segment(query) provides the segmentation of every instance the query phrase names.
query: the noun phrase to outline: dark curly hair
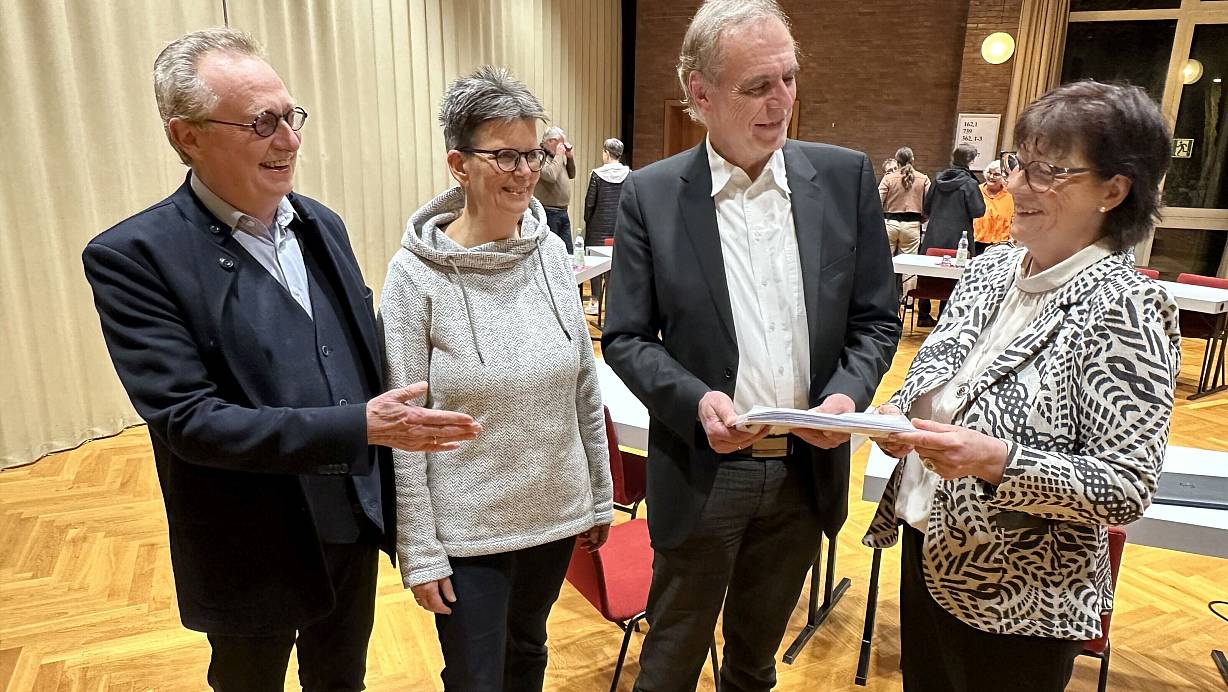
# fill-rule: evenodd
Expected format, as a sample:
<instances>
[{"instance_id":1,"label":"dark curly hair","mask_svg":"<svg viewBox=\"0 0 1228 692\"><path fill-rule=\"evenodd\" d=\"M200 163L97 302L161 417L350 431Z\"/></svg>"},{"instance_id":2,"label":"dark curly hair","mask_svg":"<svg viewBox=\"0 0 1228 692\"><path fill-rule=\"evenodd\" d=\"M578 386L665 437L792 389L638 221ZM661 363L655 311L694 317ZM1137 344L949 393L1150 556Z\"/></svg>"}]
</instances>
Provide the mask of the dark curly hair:
<instances>
[{"instance_id":1,"label":"dark curly hair","mask_svg":"<svg viewBox=\"0 0 1228 692\"><path fill-rule=\"evenodd\" d=\"M1161 203L1159 185L1170 164L1170 131L1157 104L1140 87L1083 80L1062 85L1035 99L1021 114L1014 129L1016 146L1050 154L1082 154L1098 176L1106 180L1120 174L1132 181L1130 191L1120 205L1105 214L1102 236L1108 239L1115 250L1123 250L1145 240L1158 221Z\"/></svg>"}]
</instances>

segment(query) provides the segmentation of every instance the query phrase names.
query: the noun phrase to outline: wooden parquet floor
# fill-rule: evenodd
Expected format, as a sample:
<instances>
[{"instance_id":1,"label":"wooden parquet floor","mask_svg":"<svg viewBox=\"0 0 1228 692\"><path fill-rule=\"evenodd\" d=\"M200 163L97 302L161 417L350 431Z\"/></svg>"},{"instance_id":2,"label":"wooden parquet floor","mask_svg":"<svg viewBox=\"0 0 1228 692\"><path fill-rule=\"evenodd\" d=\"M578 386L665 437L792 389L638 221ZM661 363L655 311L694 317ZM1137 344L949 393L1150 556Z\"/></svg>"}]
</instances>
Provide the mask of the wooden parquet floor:
<instances>
[{"instance_id":1,"label":"wooden parquet floor","mask_svg":"<svg viewBox=\"0 0 1228 692\"><path fill-rule=\"evenodd\" d=\"M177 617L162 504L145 429L139 428L0 474L0 687L10 691L203 690L208 655L205 636L181 628ZM1114 690L1215 690L1224 688L1208 654L1211 648L1228 648L1228 624L1208 613L1207 600L1228 598L1228 561L1154 548L1127 547L1112 630L1114 649L1109 687ZM853 586L794 666L779 665L780 691L857 690L852 682L864 613L871 552L857 543L874 507L859 499L866 451L855 456L849 520L838 547L840 574L852 578ZM437 690L441 660L432 622L400 585L398 575L385 561L381 567L376 623L368 658L370 690ZM622 632L604 620L567 585L550 621L551 657L546 689L571 692L607 690ZM878 627L868 690L898 690L898 550L884 551ZM1228 451L1228 394L1195 402L1179 399L1171 443ZM879 401L894 391L922 338L905 337L893 368L880 389ZM1069 690L1094 690L1098 661L1083 658ZM1187 344L1181 397L1190 393L1202 353L1193 342ZM631 690L641 638L635 637L619 689ZM804 597L785 639L790 642L804 622ZM710 675L705 672L700 689L711 689Z\"/></svg>"}]
</instances>

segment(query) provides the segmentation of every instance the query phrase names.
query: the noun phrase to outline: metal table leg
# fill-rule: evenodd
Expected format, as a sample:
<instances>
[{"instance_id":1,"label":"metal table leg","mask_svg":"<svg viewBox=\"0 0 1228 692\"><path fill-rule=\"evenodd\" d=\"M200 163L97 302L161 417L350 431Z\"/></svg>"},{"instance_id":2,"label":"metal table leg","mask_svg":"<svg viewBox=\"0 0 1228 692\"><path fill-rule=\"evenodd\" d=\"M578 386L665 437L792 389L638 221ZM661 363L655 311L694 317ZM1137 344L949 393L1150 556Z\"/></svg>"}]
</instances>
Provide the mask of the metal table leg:
<instances>
[{"instance_id":1,"label":"metal table leg","mask_svg":"<svg viewBox=\"0 0 1228 692\"><path fill-rule=\"evenodd\" d=\"M1189 396L1188 400L1195 400L1228 389L1228 379L1225 375L1225 369L1226 345L1228 345L1228 313L1220 313L1217 317L1215 327L1204 351L1204 361L1195 393Z\"/></svg>"},{"instance_id":2,"label":"metal table leg","mask_svg":"<svg viewBox=\"0 0 1228 692\"><path fill-rule=\"evenodd\" d=\"M818 589L822 556L822 538L819 552L811 571L811 580L807 623L783 656L783 661L788 664L792 664L813 635L823 623L851 585L851 579L842 578L839 583L835 585L835 551L837 540L834 538L826 542L828 546L822 605L818 603Z\"/></svg>"},{"instance_id":3,"label":"metal table leg","mask_svg":"<svg viewBox=\"0 0 1228 692\"><path fill-rule=\"evenodd\" d=\"M869 585L865 620L855 679L855 685L863 686L867 685L869 663L876 620L877 600L881 563L881 549L874 549L872 567Z\"/></svg>"}]
</instances>

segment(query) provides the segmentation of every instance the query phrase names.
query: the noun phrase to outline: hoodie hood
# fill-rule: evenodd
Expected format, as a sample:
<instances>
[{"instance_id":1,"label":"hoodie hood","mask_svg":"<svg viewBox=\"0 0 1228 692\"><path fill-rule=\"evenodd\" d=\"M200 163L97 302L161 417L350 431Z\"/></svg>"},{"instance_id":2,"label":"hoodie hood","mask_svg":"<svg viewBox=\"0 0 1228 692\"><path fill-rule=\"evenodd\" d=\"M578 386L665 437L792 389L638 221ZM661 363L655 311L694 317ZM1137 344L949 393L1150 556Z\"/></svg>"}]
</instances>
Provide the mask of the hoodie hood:
<instances>
[{"instance_id":1,"label":"hoodie hood","mask_svg":"<svg viewBox=\"0 0 1228 692\"><path fill-rule=\"evenodd\" d=\"M530 203L521 220L519 237L493 241L471 248L464 247L447 236L443 228L459 216L464 207L465 195L463 188L455 187L442 193L411 215L402 239L402 247L427 263L435 265L453 277L460 289L471 340L480 363L486 364L474 319L474 309L462 269L509 270L524 261L531 261L540 272L555 322L569 341L573 338L565 325L546 270L541 247L550 235L543 206L536 198L530 198Z\"/></svg>"},{"instance_id":2,"label":"hoodie hood","mask_svg":"<svg viewBox=\"0 0 1228 692\"><path fill-rule=\"evenodd\" d=\"M619 184L624 181L631 171L629 167L618 162L611 162L593 170L594 174L606 181L613 184Z\"/></svg>"},{"instance_id":3,"label":"hoodie hood","mask_svg":"<svg viewBox=\"0 0 1228 692\"><path fill-rule=\"evenodd\" d=\"M965 184L969 180L976 184L976 180L969 169L961 167L955 167L940 172L934 182L940 190L949 192L958 189Z\"/></svg>"},{"instance_id":4,"label":"hoodie hood","mask_svg":"<svg viewBox=\"0 0 1228 692\"><path fill-rule=\"evenodd\" d=\"M464 188L454 187L437 196L410 216L400 245L427 262L445 267L450 270L454 267L489 269L507 268L530 257L546 239L548 229L544 208L536 198L531 198L529 206L521 220L519 237L493 241L471 248L465 248L445 234L445 227L459 216L465 205Z\"/></svg>"}]
</instances>

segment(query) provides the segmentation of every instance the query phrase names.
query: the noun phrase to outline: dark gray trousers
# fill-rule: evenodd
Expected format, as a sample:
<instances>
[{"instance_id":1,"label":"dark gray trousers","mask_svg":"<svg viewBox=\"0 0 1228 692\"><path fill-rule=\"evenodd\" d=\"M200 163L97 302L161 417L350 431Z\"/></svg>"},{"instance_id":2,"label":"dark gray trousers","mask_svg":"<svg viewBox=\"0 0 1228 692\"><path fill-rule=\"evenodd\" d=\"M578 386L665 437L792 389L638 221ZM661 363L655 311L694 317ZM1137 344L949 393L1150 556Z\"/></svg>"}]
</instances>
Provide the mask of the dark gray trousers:
<instances>
[{"instance_id":1,"label":"dark gray trousers","mask_svg":"<svg viewBox=\"0 0 1228 692\"><path fill-rule=\"evenodd\" d=\"M675 548L655 550L652 582L648 604L649 629L640 657L641 671L634 688L639 692L690 692L695 689L722 606L724 645L720 678L721 692L768 691L776 684L775 656L806 577L820 546L820 524L814 507L803 494L800 476L783 461L728 457L722 461L699 523L684 543Z\"/></svg>"}]
</instances>

